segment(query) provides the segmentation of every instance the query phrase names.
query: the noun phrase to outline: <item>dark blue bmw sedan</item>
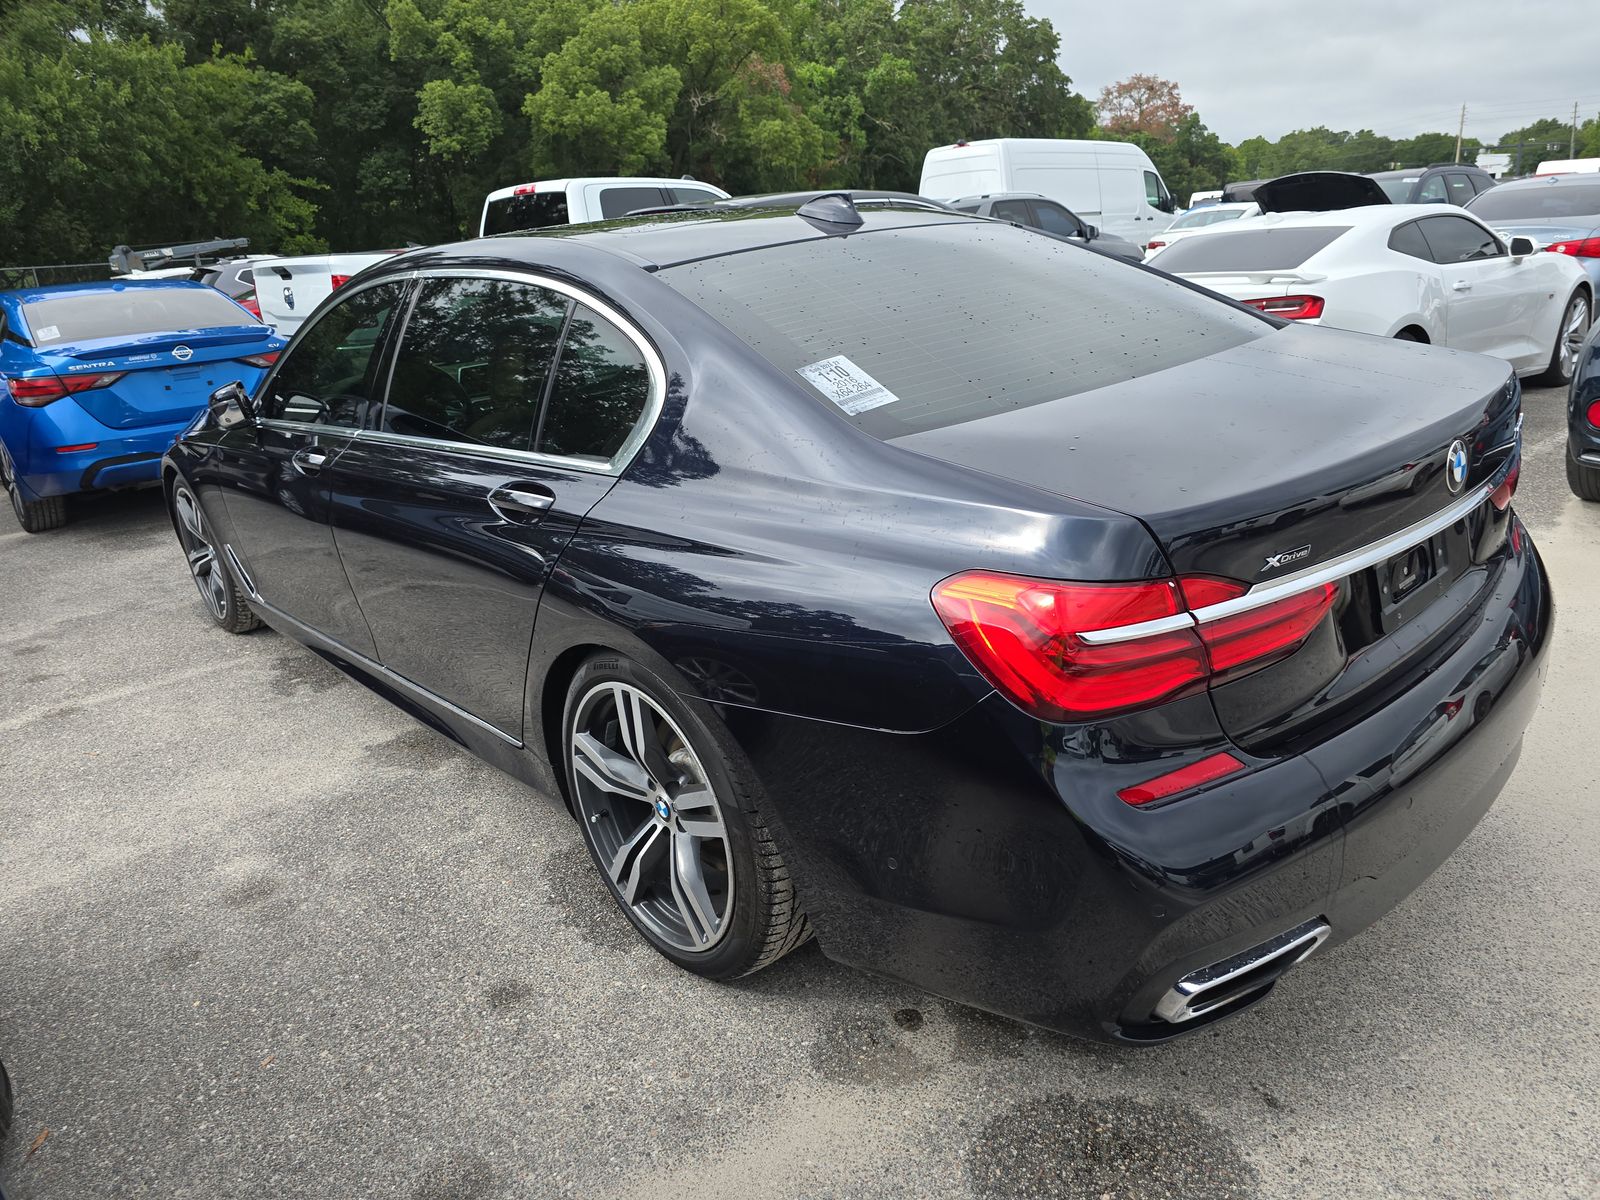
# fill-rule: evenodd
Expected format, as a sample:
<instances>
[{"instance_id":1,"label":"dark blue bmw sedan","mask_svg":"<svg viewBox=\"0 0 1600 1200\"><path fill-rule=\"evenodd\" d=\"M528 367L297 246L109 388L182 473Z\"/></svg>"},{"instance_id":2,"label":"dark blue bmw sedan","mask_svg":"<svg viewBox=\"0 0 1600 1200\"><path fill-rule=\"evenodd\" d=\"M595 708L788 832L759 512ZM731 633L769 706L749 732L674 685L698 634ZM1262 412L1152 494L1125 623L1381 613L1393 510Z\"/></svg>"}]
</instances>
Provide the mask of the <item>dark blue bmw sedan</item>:
<instances>
[{"instance_id":1,"label":"dark blue bmw sedan","mask_svg":"<svg viewBox=\"0 0 1600 1200\"><path fill-rule=\"evenodd\" d=\"M1541 560L1511 505L1520 466L1520 389L1503 362L1276 321L1168 278L991 220L830 197L794 206L671 215L407 252L363 273L316 311L257 390L226 386L162 465L175 528L211 619L235 633L270 623L508 773L563 798L620 908L656 950L690 971L725 980L768 966L814 934L827 955L970 1004L1081 1036L1152 1042L1257 1003L1296 962L1364 928L1417 886L1476 825L1514 768L1538 693L1553 612Z\"/></svg>"}]
</instances>

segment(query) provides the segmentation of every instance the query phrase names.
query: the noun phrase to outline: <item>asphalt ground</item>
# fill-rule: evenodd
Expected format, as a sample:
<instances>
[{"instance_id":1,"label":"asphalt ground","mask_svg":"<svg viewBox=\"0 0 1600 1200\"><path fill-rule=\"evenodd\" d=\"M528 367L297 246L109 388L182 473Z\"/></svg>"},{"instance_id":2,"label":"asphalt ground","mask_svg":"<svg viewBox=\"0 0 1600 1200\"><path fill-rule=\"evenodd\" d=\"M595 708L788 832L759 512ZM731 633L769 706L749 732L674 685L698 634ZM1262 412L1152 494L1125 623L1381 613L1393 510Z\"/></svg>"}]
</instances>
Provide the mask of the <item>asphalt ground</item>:
<instances>
[{"instance_id":1,"label":"asphalt ground","mask_svg":"<svg viewBox=\"0 0 1600 1200\"><path fill-rule=\"evenodd\" d=\"M700 982L644 948L601 890L573 825L555 804L483 765L270 630L233 638L208 626L154 493L80 502L64 531L30 538L0 511L0 1048L18 1090L17 1126L0 1159L0 1182L9 1197L641 1197L1582 1197L1600 1196L1600 825L1593 679L1600 675L1600 508L1572 500L1562 479L1562 394L1530 391L1519 509L1534 531L1558 588L1559 627L1546 694L1515 777L1479 829L1416 894L1362 937L1307 961L1264 1004L1195 1037L1144 1051L1086 1044L1001 1020L830 964L814 946L734 986Z\"/></svg>"}]
</instances>

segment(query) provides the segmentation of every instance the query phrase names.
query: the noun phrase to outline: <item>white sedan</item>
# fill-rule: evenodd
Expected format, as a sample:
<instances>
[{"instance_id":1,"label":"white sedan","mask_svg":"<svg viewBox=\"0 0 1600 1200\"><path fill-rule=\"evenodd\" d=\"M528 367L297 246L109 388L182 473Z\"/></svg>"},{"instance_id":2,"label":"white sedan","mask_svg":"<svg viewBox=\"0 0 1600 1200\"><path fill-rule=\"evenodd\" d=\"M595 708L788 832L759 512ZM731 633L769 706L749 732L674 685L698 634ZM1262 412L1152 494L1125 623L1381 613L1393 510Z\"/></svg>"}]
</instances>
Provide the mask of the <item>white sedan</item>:
<instances>
[{"instance_id":1,"label":"white sedan","mask_svg":"<svg viewBox=\"0 0 1600 1200\"><path fill-rule=\"evenodd\" d=\"M1260 215L1261 209L1254 201L1241 203L1220 203L1191 209L1179 215L1167 229L1153 236L1147 244L1147 258L1158 250L1203 230L1251 216Z\"/></svg>"},{"instance_id":2,"label":"white sedan","mask_svg":"<svg viewBox=\"0 0 1600 1200\"><path fill-rule=\"evenodd\" d=\"M1465 210L1442 205L1372 205L1326 212L1284 212L1243 219L1172 244L1147 260L1149 265L1279 317L1372 334L1482 352L1508 361L1520 376L1540 375L1553 386L1570 380L1595 307L1592 285L1579 263L1564 254L1539 253L1530 238L1504 239Z\"/></svg>"}]
</instances>

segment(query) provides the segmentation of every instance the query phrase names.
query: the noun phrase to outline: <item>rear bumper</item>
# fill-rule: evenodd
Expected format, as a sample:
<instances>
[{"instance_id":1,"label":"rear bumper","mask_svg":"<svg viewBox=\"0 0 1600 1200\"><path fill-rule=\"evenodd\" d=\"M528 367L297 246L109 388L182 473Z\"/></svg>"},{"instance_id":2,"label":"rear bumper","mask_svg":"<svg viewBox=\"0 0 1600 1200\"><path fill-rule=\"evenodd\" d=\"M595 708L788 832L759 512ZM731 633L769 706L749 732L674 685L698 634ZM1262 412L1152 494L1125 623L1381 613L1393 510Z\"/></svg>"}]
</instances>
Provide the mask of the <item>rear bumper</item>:
<instances>
[{"instance_id":1,"label":"rear bumper","mask_svg":"<svg viewBox=\"0 0 1600 1200\"><path fill-rule=\"evenodd\" d=\"M1528 537L1480 598L1481 618L1446 661L1380 711L1311 750L1161 808L1135 811L1096 785L1095 758L1115 754L1115 746L1077 744L991 697L951 726L927 735L891 735L763 716L729 721L766 783L774 824L820 942L828 956L959 1001L1073 1035L1109 1040L1162 1040L1206 1023L1163 1021L1156 1009L1178 981L1304 927L1326 924L1330 943L1347 938L1395 906L1431 874L1478 822L1510 776L1540 689L1553 611L1544 572ZM1209 1014L1222 1017L1269 992L1270 977L1262 988Z\"/></svg>"},{"instance_id":2,"label":"rear bumper","mask_svg":"<svg viewBox=\"0 0 1600 1200\"><path fill-rule=\"evenodd\" d=\"M145 486L159 481L161 457L190 421L118 432L97 424L92 428L55 429L42 422L34 424L29 459L19 463L19 481L37 498L71 494L93 490ZM58 446L91 444L93 448L61 453Z\"/></svg>"}]
</instances>

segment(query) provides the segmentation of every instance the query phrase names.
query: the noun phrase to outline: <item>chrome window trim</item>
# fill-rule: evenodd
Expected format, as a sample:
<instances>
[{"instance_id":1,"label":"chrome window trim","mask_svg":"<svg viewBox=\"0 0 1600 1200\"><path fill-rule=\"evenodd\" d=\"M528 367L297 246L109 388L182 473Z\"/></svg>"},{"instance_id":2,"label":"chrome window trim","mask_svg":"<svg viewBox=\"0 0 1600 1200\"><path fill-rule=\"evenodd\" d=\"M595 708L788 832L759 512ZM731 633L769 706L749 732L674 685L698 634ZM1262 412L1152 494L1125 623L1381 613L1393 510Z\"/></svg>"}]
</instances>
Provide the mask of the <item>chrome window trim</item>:
<instances>
[{"instance_id":1,"label":"chrome window trim","mask_svg":"<svg viewBox=\"0 0 1600 1200\"><path fill-rule=\"evenodd\" d=\"M594 474L613 476L621 472L606 462L542 454L508 448L399 434L378 430L359 430L354 432L354 439L358 442L407 446L479 458L486 457L538 466L576 470Z\"/></svg>"},{"instance_id":2,"label":"chrome window trim","mask_svg":"<svg viewBox=\"0 0 1600 1200\"><path fill-rule=\"evenodd\" d=\"M546 288L586 306L615 326L642 354L651 383L644 410L618 452L605 462L542 454L538 452L476 447L470 444L389 434L378 431L361 431L362 435L380 434L383 440L394 439L477 455L489 449L497 451L494 456L515 456L516 460L616 476L625 470L655 427L664 406L666 387L666 366L657 349L636 325L611 305L587 290L532 270L513 270L500 268L442 267L413 271L413 279L452 278L496 279ZM400 330L400 348L404 343L405 327Z\"/></svg>"},{"instance_id":3,"label":"chrome window trim","mask_svg":"<svg viewBox=\"0 0 1600 1200\"><path fill-rule=\"evenodd\" d=\"M1079 633L1077 637L1092 645L1113 644L1210 622L1257 609L1318 586L1339 581L1359 571L1381 563L1452 526L1487 501L1494 489L1493 480L1466 494L1441 511L1382 540L1298 572L1253 586L1248 592L1236 598L1201 607L1188 613L1121 627Z\"/></svg>"}]
</instances>

